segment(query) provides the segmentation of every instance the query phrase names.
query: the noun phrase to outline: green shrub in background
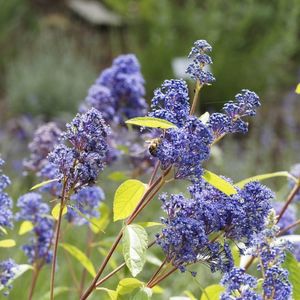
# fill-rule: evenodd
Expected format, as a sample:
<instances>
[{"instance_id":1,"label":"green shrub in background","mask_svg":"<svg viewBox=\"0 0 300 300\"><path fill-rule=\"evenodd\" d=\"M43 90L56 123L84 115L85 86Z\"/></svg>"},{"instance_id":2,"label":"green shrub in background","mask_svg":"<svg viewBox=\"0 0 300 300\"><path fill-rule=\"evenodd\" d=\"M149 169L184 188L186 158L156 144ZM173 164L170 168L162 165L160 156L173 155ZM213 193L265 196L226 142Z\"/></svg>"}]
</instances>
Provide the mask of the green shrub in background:
<instances>
[{"instance_id":1,"label":"green shrub in background","mask_svg":"<svg viewBox=\"0 0 300 300\"><path fill-rule=\"evenodd\" d=\"M16 59L7 66L6 87L6 95L9 111L13 114L19 114L42 115L48 118L64 113L73 113L77 111L79 102L85 97L88 88L95 79L97 74L92 64L86 56L80 54L77 50L73 41L65 36L43 31L40 35L30 39L27 43L27 48L20 51Z\"/></svg>"}]
</instances>

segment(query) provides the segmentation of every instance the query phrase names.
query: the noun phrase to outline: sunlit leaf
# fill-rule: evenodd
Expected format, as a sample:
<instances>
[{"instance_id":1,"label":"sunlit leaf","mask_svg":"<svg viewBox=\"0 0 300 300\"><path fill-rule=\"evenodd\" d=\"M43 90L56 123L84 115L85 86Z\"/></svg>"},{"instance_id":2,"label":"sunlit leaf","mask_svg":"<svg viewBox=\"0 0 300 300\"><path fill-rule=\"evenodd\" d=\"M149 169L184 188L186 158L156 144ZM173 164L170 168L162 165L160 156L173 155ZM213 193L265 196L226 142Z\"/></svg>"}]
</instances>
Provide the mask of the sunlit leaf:
<instances>
[{"instance_id":1,"label":"sunlit leaf","mask_svg":"<svg viewBox=\"0 0 300 300\"><path fill-rule=\"evenodd\" d=\"M137 126L153 128L169 129L170 128L177 128L177 126L170 122L166 120L158 118L152 117L137 117L126 121L127 124L137 125Z\"/></svg>"},{"instance_id":2,"label":"sunlit leaf","mask_svg":"<svg viewBox=\"0 0 300 300\"><path fill-rule=\"evenodd\" d=\"M79 249L77 247L70 244L64 243L58 244L63 248L81 263L88 272L94 277L96 274L95 268L89 258Z\"/></svg>"},{"instance_id":3,"label":"sunlit leaf","mask_svg":"<svg viewBox=\"0 0 300 300\"><path fill-rule=\"evenodd\" d=\"M59 180L60 179L49 179L51 180L47 180L37 184L32 187L31 187L30 191L37 189L44 186L48 184Z\"/></svg>"},{"instance_id":4,"label":"sunlit leaf","mask_svg":"<svg viewBox=\"0 0 300 300\"><path fill-rule=\"evenodd\" d=\"M206 124L209 120L210 116L209 112L206 112L200 116L199 119L203 124Z\"/></svg>"},{"instance_id":5,"label":"sunlit leaf","mask_svg":"<svg viewBox=\"0 0 300 300\"><path fill-rule=\"evenodd\" d=\"M126 226L124 230L123 241L123 254L125 262L131 273L135 277L139 273L140 273L143 268L144 264L146 260L146 253L148 242L148 237L147 233L143 227L139 225L135 224L131 224Z\"/></svg>"},{"instance_id":6,"label":"sunlit leaf","mask_svg":"<svg viewBox=\"0 0 300 300\"><path fill-rule=\"evenodd\" d=\"M11 285L13 281L19 277L24 273L29 270L31 270L34 268L30 265L26 264L20 264L22 265L17 265L17 267L13 269L12 270L14 274L14 276L7 282L6 286L7 286ZM0 291L4 289L5 287L0 282Z\"/></svg>"},{"instance_id":7,"label":"sunlit leaf","mask_svg":"<svg viewBox=\"0 0 300 300\"><path fill-rule=\"evenodd\" d=\"M6 239L4 240L0 240L0 248L10 248L16 246L16 241L12 239Z\"/></svg>"},{"instance_id":8,"label":"sunlit leaf","mask_svg":"<svg viewBox=\"0 0 300 300\"><path fill-rule=\"evenodd\" d=\"M118 295L117 291L112 290L105 288L101 287L97 287L96 290L103 291L105 291L109 297L110 299L111 300L117 300L118 296Z\"/></svg>"},{"instance_id":9,"label":"sunlit leaf","mask_svg":"<svg viewBox=\"0 0 300 300\"><path fill-rule=\"evenodd\" d=\"M200 300L219 300L221 293L225 290L223 286L216 284L212 285L211 285L205 288L201 296Z\"/></svg>"},{"instance_id":10,"label":"sunlit leaf","mask_svg":"<svg viewBox=\"0 0 300 300\"><path fill-rule=\"evenodd\" d=\"M276 177L286 177L290 178L295 181L296 184L298 180L293 175L286 171L279 171L277 172L269 173L258 175L251 177L245 179L235 184L237 186L241 188L247 184L248 183L254 181L260 181L273 178Z\"/></svg>"},{"instance_id":11,"label":"sunlit leaf","mask_svg":"<svg viewBox=\"0 0 300 300\"><path fill-rule=\"evenodd\" d=\"M139 222L135 223L145 228L147 228L157 226L165 226L161 223L157 222Z\"/></svg>"},{"instance_id":12,"label":"sunlit leaf","mask_svg":"<svg viewBox=\"0 0 300 300\"><path fill-rule=\"evenodd\" d=\"M300 83L298 83L296 88L295 91L296 94L300 94Z\"/></svg>"},{"instance_id":13,"label":"sunlit leaf","mask_svg":"<svg viewBox=\"0 0 300 300\"><path fill-rule=\"evenodd\" d=\"M58 220L59 218L60 209L61 205L60 203L57 203L53 208L51 212L51 214L55 220ZM64 206L62 212L62 216L66 214L67 212L67 206Z\"/></svg>"},{"instance_id":14,"label":"sunlit leaf","mask_svg":"<svg viewBox=\"0 0 300 300\"><path fill-rule=\"evenodd\" d=\"M129 294L130 293L137 288L141 287L145 284L143 282L135 278L125 278L121 280L120 281L117 288L117 293L121 295Z\"/></svg>"},{"instance_id":15,"label":"sunlit leaf","mask_svg":"<svg viewBox=\"0 0 300 300\"><path fill-rule=\"evenodd\" d=\"M225 194L229 196L233 194L236 194L237 192L233 185L228 182L222 178L215 174L207 170L205 170L203 175L202 176L203 180L204 179L210 184Z\"/></svg>"},{"instance_id":16,"label":"sunlit leaf","mask_svg":"<svg viewBox=\"0 0 300 300\"><path fill-rule=\"evenodd\" d=\"M161 265L162 261L152 254L151 253L147 253L146 256L146 261L154 265L159 266Z\"/></svg>"},{"instance_id":17,"label":"sunlit leaf","mask_svg":"<svg viewBox=\"0 0 300 300\"><path fill-rule=\"evenodd\" d=\"M146 287L142 287L129 299L132 300L147 300L151 299L152 295L152 291L151 288Z\"/></svg>"},{"instance_id":18,"label":"sunlit leaf","mask_svg":"<svg viewBox=\"0 0 300 300\"><path fill-rule=\"evenodd\" d=\"M28 232L32 231L32 230L34 227L33 223L29 221L25 221L21 223L18 234L21 235L23 235L27 233Z\"/></svg>"},{"instance_id":19,"label":"sunlit leaf","mask_svg":"<svg viewBox=\"0 0 300 300\"><path fill-rule=\"evenodd\" d=\"M5 234L7 234L7 230L2 226L0 226L0 231Z\"/></svg>"},{"instance_id":20,"label":"sunlit leaf","mask_svg":"<svg viewBox=\"0 0 300 300\"><path fill-rule=\"evenodd\" d=\"M164 289L157 285L156 284L153 288L152 286L152 290L154 294L162 294L164 291Z\"/></svg>"},{"instance_id":21,"label":"sunlit leaf","mask_svg":"<svg viewBox=\"0 0 300 300\"><path fill-rule=\"evenodd\" d=\"M121 220L127 218L134 210L141 199L145 191L146 187L141 181L137 180L130 179L121 184L118 188L115 194L114 198L113 209L114 217L114 221Z\"/></svg>"}]
</instances>

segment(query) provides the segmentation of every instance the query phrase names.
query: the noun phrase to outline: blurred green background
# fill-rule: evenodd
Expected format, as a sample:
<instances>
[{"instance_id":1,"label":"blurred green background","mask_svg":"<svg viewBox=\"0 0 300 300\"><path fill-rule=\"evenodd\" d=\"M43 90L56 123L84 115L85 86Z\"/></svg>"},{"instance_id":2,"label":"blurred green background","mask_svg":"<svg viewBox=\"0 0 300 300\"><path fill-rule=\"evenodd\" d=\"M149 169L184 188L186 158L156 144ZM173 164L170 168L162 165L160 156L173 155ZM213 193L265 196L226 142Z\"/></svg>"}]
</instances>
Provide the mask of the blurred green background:
<instances>
[{"instance_id":1,"label":"blurred green background","mask_svg":"<svg viewBox=\"0 0 300 300\"><path fill-rule=\"evenodd\" d=\"M103 68L109 66L115 56L124 53L135 53L140 61L146 82L146 97L149 103L154 91L165 79L173 78L172 60L176 57L186 57L194 41L198 39L206 39L213 47L213 60L212 71L217 79L213 86L205 88L201 95L201 112L217 110L243 88L254 90L262 98L262 106L256 118L251 120L250 131L247 136L236 136L226 139L216 151L210 167L217 172L236 179L244 178L255 174L288 169L300 160L300 97L293 92L300 79L300 0L232 0L228 1L216 0L101 0L102 17L95 22L93 10L86 11L89 1L36 0L0 0L0 152L8 162L5 171L10 174L14 182L11 192L15 198L28 189L28 183L20 177L21 159L26 156L27 144L30 140L34 129L43 121L55 120L61 122L67 121L77 112L79 104L85 96L89 87ZM181 294L186 288L199 295L202 289L190 278L178 275L166 281L166 298L159 296L155 299L163 299ZM24 299L24 289L29 283L29 274L17 281L9 299ZM47 291L49 269L45 268L43 276L40 280L36 300ZM58 269L60 285L68 285L69 271L62 266ZM285 190L285 182L277 180L270 184L281 197ZM80 229L80 235L73 236L69 233L69 239L79 246L85 243L84 239L76 240L86 235L84 229ZM158 203L144 217L148 220L154 214L158 220ZM115 185L106 187L107 203L112 199ZM201 287L205 287L213 278L202 277ZM97 252L93 258L98 266L101 258ZM74 295L64 296L57 299L74 299ZM92 299L102 299L103 295L99 294ZM11 250L4 252L3 256L9 255Z\"/></svg>"}]
</instances>

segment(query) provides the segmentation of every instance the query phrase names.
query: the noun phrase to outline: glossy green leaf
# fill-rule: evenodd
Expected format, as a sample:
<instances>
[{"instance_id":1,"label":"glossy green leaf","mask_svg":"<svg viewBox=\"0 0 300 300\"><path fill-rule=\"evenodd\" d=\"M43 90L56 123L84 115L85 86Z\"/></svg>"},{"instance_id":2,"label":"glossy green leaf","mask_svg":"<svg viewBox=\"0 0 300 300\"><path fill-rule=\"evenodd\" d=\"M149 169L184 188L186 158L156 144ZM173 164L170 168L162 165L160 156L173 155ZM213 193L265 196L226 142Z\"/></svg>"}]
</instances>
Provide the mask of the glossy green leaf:
<instances>
[{"instance_id":1,"label":"glossy green leaf","mask_svg":"<svg viewBox=\"0 0 300 300\"><path fill-rule=\"evenodd\" d=\"M16 246L16 241L12 239L6 239L4 240L0 240L0 248L10 248Z\"/></svg>"},{"instance_id":2,"label":"glossy green leaf","mask_svg":"<svg viewBox=\"0 0 300 300\"><path fill-rule=\"evenodd\" d=\"M203 180L204 179L210 184L225 194L229 196L237 193L237 192L233 185L228 182L222 178L212 172L205 170L203 175L202 176Z\"/></svg>"},{"instance_id":3,"label":"glossy green leaf","mask_svg":"<svg viewBox=\"0 0 300 300\"><path fill-rule=\"evenodd\" d=\"M31 187L30 191L37 189L44 186L48 184L59 180L60 179L49 179L51 180L47 180L37 184L32 187Z\"/></svg>"},{"instance_id":4,"label":"glossy green leaf","mask_svg":"<svg viewBox=\"0 0 300 300\"><path fill-rule=\"evenodd\" d=\"M221 293L224 292L225 288L223 286L216 284L208 286L204 289L202 294L200 300L219 300Z\"/></svg>"},{"instance_id":5,"label":"glossy green leaf","mask_svg":"<svg viewBox=\"0 0 300 300\"><path fill-rule=\"evenodd\" d=\"M127 124L137 125L137 126L153 128L169 129L170 128L177 128L177 126L170 122L166 120L153 117L137 117L126 121Z\"/></svg>"},{"instance_id":6,"label":"glossy green leaf","mask_svg":"<svg viewBox=\"0 0 300 300\"><path fill-rule=\"evenodd\" d=\"M245 179L235 184L237 186L241 188L248 183L254 181L260 181L273 178L276 177L286 177L290 178L296 182L294 183L297 183L297 179L287 171L279 171L277 172L269 173L258 175L251 177Z\"/></svg>"},{"instance_id":7,"label":"glossy green leaf","mask_svg":"<svg viewBox=\"0 0 300 300\"><path fill-rule=\"evenodd\" d=\"M293 287L293 300L300 300L300 267L297 260L296 259L290 252L287 252L285 261L283 264L283 268L287 269L289 273L289 280Z\"/></svg>"},{"instance_id":8,"label":"glossy green leaf","mask_svg":"<svg viewBox=\"0 0 300 300\"><path fill-rule=\"evenodd\" d=\"M96 274L95 268L89 258L79 249L77 247L70 244L65 243L61 243L60 246L64 249L82 264L83 267L94 277Z\"/></svg>"},{"instance_id":9,"label":"glossy green leaf","mask_svg":"<svg viewBox=\"0 0 300 300\"><path fill-rule=\"evenodd\" d=\"M209 112L206 112L200 116L199 119L203 124L206 124L209 120L210 116Z\"/></svg>"},{"instance_id":10,"label":"glossy green leaf","mask_svg":"<svg viewBox=\"0 0 300 300\"><path fill-rule=\"evenodd\" d=\"M135 278L125 278L121 280L120 281L117 288L117 293L121 295L123 295L128 294L132 292L136 289L140 287L144 286L144 283L141 281Z\"/></svg>"},{"instance_id":11,"label":"glossy green leaf","mask_svg":"<svg viewBox=\"0 0 300 300\"><path fill-rule=\"evenodd\" d=\"M22 265L17 265L17 267L12 270L14 274L14 275L9 281L6 285L7 286L11 285L13 281L17 279L19 277L24 273L29 270L31 270L34 268L30 265L26 264L20 264ZM1 282L0 284L0 291L6 288L5 286L1 285Z\"/></svg>"},{"instance_id":12,"label":"glossy green leaf","mask_svg":"<svg viewBox=\"0 0 300 300\"><path fill-rule=\"evenodd\" d=\"M51 212L51 214L55 220L58 220L59 219L60 207L61 207L60 203L57 203L53 208ZM62 216L66 214L67 212L67 206L64 206L62 213Z\"/></svg>"},{"instance_id":13,"label":"glossy green leaf","mask_svg":"<svg viewBox=\"0 0 300 300\"><path fill-rule=\"evenodd\" d=\"M135 277L139 273L140 273L143 268L144 264L146 260L146 252L148 245L148 237L147 233L143 227L139 225L135 224L131 224L126 226L124 230L123 239L123 254L125 262L131 273Z\"/></svg>"},{"instance_id":14,"label":"glossy green leaf","mask_svg":"<svg viewBox=\"0 0 300 300\"><path fill-rule=\"evenodd\" d=\"M101 287L97 287L96 290L102 291L106 292L109 297L110 300L117 300L118 296L118 295L117 291L116 291L109 289Z\"/></svg>"},{"instance_id":15,"label":"glossy green leaf","mask_svg":"<svg viewBox=\"0 0 300 300\"><path fill-rule=\"evenodd\" d=\"M92 231L96 234L100 232L101 231L103 232L106 228L109 223L109 210L108 206L104 203L101 203L99 209L99 218L93 218L89 219L90 223L89 225Z\"/></svg>"},{"instance_id":16,"label":"glossy green leaf","mask_svg":"<svg viewBox=\"0 0 300 300\"><path fill-rule=\"evenodd\" d=\"M67 292L69 292L72 290L68 287L64 286L59 286L54 288L53 293L55 297ZM46 293L39 299L42 300L49 300L50 298L50 291Z\"/></svg>"},{"instance_id":17,"label":"glossy green leaf","mask_svg":"<svg viewBox=\"0 0 300 300\"><path fill-rule=\"evenodd\" d=\"M34 227L33 223L29 221L25 221L21 223L18 234L21 235L23 235L27 233L28 232L32 231L32 230Z\"/></svg>"},{"instance_id":18,"label":"glossy green leaf","mask_svg":"<svg viewBox=\"0 0 300 300\"><path fill-rule=\"evenodd\" d=\"M121 220L127 218L134 210L141 199L145 191L146 185L141 182L142 181L130 179L121 184L118 188L115 194L114 198L113 209L114 217L114 221Z\"/></svg>"},{"instance_id":19,"label":"glossy green leaf","mask_svg":"<svg viewBox=\"0 0 300 300\"><path fill-rule=\"evenodd\" d=\"M152 291L151 288L146 287L142 287L129 299L134 300L147 300L151 299L152 295Z\"/></svg>"}]
</instances>

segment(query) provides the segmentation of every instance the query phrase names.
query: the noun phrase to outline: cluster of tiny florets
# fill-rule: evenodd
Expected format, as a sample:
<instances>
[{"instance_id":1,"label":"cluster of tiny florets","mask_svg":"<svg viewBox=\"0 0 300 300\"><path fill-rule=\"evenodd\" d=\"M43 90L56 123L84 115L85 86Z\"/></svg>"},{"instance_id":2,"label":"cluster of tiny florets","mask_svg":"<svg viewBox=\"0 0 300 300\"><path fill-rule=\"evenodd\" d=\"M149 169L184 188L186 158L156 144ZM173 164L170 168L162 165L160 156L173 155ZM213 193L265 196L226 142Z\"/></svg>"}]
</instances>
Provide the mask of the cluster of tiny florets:
<instances>
[{"instance_id":1,"label":"cluster of tiny florets","mask_svg":"<svg viewBox=\"0 0 300 300\"><path fill-rule=\"evenodd\" d=\"M271 207L270 202L273 195L270 190L257 182L249 183L235 195L227 196L215 188L207 184L201 190L194 193L192 198L188 199L182 195L171 195L168 197L165 193L160 197L163 202L163 210L167 213L167 218L162 218L165 227L157 238L157 242L162 248L171 262L178 266L183 266L200 261L209 264L212 271L220 270L225 273L233 267L231 252L228 243L230 239L236 242L241 242L250 246L254 235L262 230L268 212ZM209 236L213 233L221 233L225 240L223 244L217 241L211 241Z\"/></svg>"},{"instance_id":2,"label":"cluster of tiny florets","mask_svg":"<svg viewBox=\"0 0 300 300\"><path fill-rule=\"evenodd\" d=\"M114 60L112 66L104 70L96 81L91 87L85 100L86 105L89 107L94 107L102 113L105 120L109 125L117 124L124 125L124 121L131 118L145 115L147 112L147 105L144 97L145 93L143 76L140 71L140 66L136 57L132 53L127 55L121 55Z\"/></svg>"},{"instance_id":3,"label":"cluster of tiny florets","mask_svg":"<svg viewBox=\"0 0 300 300\"><path fill-rule=\"evenodd\" d=\"M48 156L49 160L57 171L57 175L59 179L68 181L68 186L71 187L80 188L85 185L95 182L100 172L103 170L108 146L107 145L107 137L110 131L104 121L100 112L93 108L81 115L79 113L70 124L67 124L67 130L63 135L63 140L71 145L70 147L65 144L58 144Z\"/></svg>"},{"instance_id":4,"label":"cluster of tiny florets","mask_svg":"<svg viewBox=\"0 0 300 300\"><path fill-rule=\"evenodd\" d=\"M188 90L186 82L182 80L167 80L162 84L161 88L154 91L154 96L151 103L152 112L149 113L149 116L164 119L178 126L178 127L182 127L188 117L190 109Z\"/></svg>"},{"instance_id":5,"label":"cluster of tiny florets","mask_svg":"<svg viewBox=\"0 0 300 300\"><path fill-rule=\"evenodd\" d=\"M221 295L220 300L230 300L228 299L237 300L262 300L263 298L253 290L257 287L257 279L249 274L246 274L244 269L240 268L233 268L229 273L225 273L221 281L221 284L226 287L226 291Z\"/></svg>"},{"instance_id":6,"label":"cluster of tiny florets","mask_svg":"<svg viewBox=\"0 0 300 300\"><path fill-rule=\"evenodd\" d=\"M35 131L34 136L32 141L29 145L30 154L30 158L24 161L24 165L26 169L37 172L41 170L48 162L47 157L50 152L54 149L55 145L57 145L61 136L62 131L58 128L57 123L51 122L45 124L41 126Z\"/></svg>"},{"instance_id":7,"label":"cluster of tiny florets","mask_svg":"<svg viewBox=\"0 0 300 300\"><path fill-rule=\"evenodd\" d=\"M68 208L67 216L68 221L78 225L86 224L88 222L87 219L99 217L99 207L101 203L105 198L104 191L99 187L93 186L89 186L83 188L76 193L71 196L70 201L70 205ZM83 218L82 216L83 215L87 218Z\"/></svg>"},{"instance_id":8,"label":"cluster of tiny florets","mask_svg":"<svg viewBox=\"0 0 300 300\"><path fill-rule=\"evenodd\" d=\"M33 193L28 193L22 196L18 199L17 206L19 210L16 215L16 219L19 221L30 221L33 225L33 229L29 240L29 244L24 245L22 248L28 258L29 263L32 263L38 260L42 260L43 262L48 263L51 261L52 257L51 245L53 236L53 231L54 221L48 216L50 209L48 204L44 203L40 194L31 192Z\"/></svg>"},{"instance_id":9,"label":"cluster of tiny florets","mask_svg":"<svg viewBox=\"0 0 300 300\"><path fill-rule=\"evenodd\" d=\"M4 292L3 293L6 297L9 293L9 291L12 287L12 285L10 283L10 282L13 278L17 272L18 266L15 262L15 261L11 259L6 259L8 260L2 261L0 263L0 286L4 286L5 288Z\"/></svg>"},{"instance_id":10,"label":"cluster of tiny florets","mask_svg":"<svg viewBox=\"0 0 300 300\"><path fill-rule=\"evenodd\" d=\"M12 200L9 196L4 190L10 185L10 180L7 176L3 174L1 168L0 170L0 209L1 207L0 214L0 226L2 227L6 227L11 228L12 226L12 220L13 216L12 211L12 206L13 204ZM0 157L0 168L4 163L4 162ZM1 232L0 230L0 234L1 236Z\"/></svg>"},{"instance_id":11,"label":"cluster of tiny florets","mask_svg":"<svg viewBox=\"0 0 300 300\"><path fill-rule=\"evenodd\" d=\"M210 71L206 70L205 71L205 67L211 64L212 64L212 60L210 56L205 53L210 52L211 52L212 48L205 40L199 40L194 43L194 47L192 48L190 53L188 57L193 59L193 61L188 67L186 71L193 79L199 81L201 85L210 84L214 81L216 80Z\"/></svg>"}]
</instances>

